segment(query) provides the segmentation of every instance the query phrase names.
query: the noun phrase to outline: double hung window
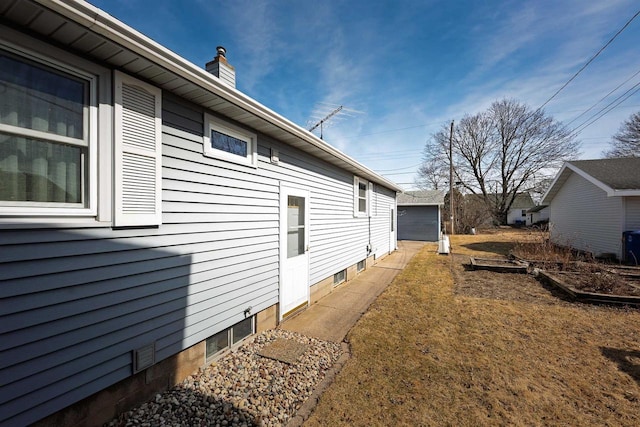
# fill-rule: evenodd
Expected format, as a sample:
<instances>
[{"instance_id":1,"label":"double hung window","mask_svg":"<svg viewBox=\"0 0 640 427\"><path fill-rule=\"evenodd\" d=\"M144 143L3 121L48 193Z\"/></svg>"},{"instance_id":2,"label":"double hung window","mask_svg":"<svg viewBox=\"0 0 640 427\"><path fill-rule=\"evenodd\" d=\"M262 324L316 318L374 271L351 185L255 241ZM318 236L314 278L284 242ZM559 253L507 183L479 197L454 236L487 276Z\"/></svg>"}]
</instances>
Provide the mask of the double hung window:
<instances>
[{"instance_id":1,"label":"double hung window","mask_svg":"<svg viewBox=\"0 0 640 427\"><path fill-rule=\"evenodd\" d=\"M91 138L91 107L95 93L94 79L90 76L49 63L26 58L5 50L0 50L0 210L5 211L18 208L23 212L38 213L51 213L52 208L62 213L85 212L90 206L90 187L93 183L90 172L91 158L94 154Z\"/></svg>"},{"instance_id":2,"label":"double hung window","mask_svg":"<svg viewBox=\"0 0 640 427\"><path fill-rule=\"evenodd\" d=\"M367 181L356 176L354 176L354 217L367 216L371 216L371 196L370 198L372 184Z\"/></svg>"}]
</instances>

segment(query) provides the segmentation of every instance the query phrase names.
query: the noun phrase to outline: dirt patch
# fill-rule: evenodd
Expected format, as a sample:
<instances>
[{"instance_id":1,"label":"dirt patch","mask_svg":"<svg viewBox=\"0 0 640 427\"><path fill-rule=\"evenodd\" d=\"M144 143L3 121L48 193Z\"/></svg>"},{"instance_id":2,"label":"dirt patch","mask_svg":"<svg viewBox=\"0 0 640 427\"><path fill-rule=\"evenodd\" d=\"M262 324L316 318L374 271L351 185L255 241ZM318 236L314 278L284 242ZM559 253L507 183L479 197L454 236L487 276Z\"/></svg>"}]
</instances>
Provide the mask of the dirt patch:
<instances>
[{"instance_id":1,"label":"dirt patch","mask_svg":"<svg viewBox=\"0 0 640 427\"><path fill-rule=\"evenodd\" d=\"M452 254L452 270L454 281L454 293L470 297L510 301L517 301L538 304L570 304L564 293L551 286L542 284L534 276L514 273L500 273L482 270L471 270L466 267L469 261L468 255Z\"/></svg>"},{"instance_id":2,"label":"dirt patch","mask_svg":"<svg viewBox=\"0 0 640 427\"><path fill-rule=\"evenodd\" d=\"M554 273L561 277L566 284L579 291L597 293L611 295L640 296L640 288L623 276L605 271L587 274L566 272Z\"/></svg>"}]
</instances>

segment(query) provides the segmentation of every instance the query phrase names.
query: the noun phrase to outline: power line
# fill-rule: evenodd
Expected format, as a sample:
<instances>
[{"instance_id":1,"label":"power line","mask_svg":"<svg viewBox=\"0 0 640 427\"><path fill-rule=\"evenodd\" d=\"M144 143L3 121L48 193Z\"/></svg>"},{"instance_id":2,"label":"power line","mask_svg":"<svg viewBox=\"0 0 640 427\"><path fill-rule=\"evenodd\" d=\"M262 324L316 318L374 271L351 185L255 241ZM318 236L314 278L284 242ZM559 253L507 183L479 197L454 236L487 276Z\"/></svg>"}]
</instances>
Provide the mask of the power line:
<instances>
[{"instance_id":1,"label":"power line","mask_svg":"<svg viewBox=\"0 0 640 427\"><path fill-rule=\"evenodd\" d=\"M398 171L415 168L421 165L421 163L418 164L401 168L394 169L380 170L376 170L376 172L391 172Z\"/></svg>"},{"instance_id":2,"label":"power line","mask_svg":"<svg viewBox=\"0 0 640 427\"><path fill-rule=\"evenodd\" d=\"M629 19L626 23L607 43L578 70L571 78L536 110L540 110L546 105L554 98L567 86L594 60L599 56L601 52L605 50L627 27L639 14L640 16L640 10L638 10L633 17Z\"/></svg>"},{"instance_id":3,"label":"power line","mask_svg":"<svg viewBox=\"0 0 640 427\"><path fill-rule=\"evenodd\" d=\"M381 175L385 176L390 176L407 175L416 174L417 172L418 171L414 171L412 172L404 172L398 173L384 174Z\"/></svg>"},{"instance_id":4,"label":"power line","mask_svg":"<svg viewBox=\"0 0 640 427\"><path fill-rule=\"evenodd\" d=\"M419 128L431 126L440 124L444 124L448 122L434 122L432 123L428 123L419 125L415 125L406 127L384 130L378 132L348 136L343 137L343 139L350 139L357 138L365 136L377 135L386 133L390 133Z\"/></svg>"},{"instance_id":5,"label":"power line","mask_svg":"<svg viewBox=\"0 0 640 427\"><path fill-rule=\"evenodd\" d=\"M586 110L569 122L564 125L568 126L579 118L593 109L594 107L620 88L622 86L628 82L637 75L640 74L640 70L639 70L623 82L619 84L616 88L612 90L606 95L599 100Z\"/></svg>"},{"instance_id":6,"label":"power line","mask_svg":"<svg viewBox=\"0 0 640 427\"><path fill-rule=\"evenodd\" d=\"M589 126L607 114L636 93L640 90L640 81L632 87L594 115L590 117L594 119L587 123L586 121L572 131L573 135L577 135ZM606 109L621 98L627 94L628 92L629 94L622 99L616 104L607 110ZM630 93L629 92L635 88L635 90ZM599 114L601 114L598 117L594 117Z\"/></svg>"}]
</instances>

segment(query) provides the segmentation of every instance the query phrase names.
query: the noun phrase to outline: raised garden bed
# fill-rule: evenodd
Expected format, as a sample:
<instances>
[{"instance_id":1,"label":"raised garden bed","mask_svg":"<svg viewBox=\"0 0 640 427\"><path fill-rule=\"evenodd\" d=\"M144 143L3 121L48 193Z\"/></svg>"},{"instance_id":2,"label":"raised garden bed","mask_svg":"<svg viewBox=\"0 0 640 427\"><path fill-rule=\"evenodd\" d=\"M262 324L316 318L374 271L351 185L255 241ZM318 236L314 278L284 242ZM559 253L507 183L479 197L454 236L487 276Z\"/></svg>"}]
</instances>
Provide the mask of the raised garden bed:
<instances>
[{"instance_id":1,"label":"raised garden bed","mask_svg":"<svg viewBox=\"0 0 640 427\"><path fill-rule=\"evenodd\" d=\"M509 258L529 266L530 273L535 268L543 270L562 271L580 271L584 270L585 262L583 261L561 261L546 259L529 259L523 258L510 251Z\"/></svg>"},{"instance_id":2,"label":"raised garden bed","mask_svg":"<svg viewBox=\"0 0 640 427\"><path fill-rule=\"evenodd\" d=\"M527 274L527 264L516 260L498 259L470 257L470 265L473 270L487 270L496 272L511 273L516 273Z\"/></svg>"},{"instance_id":3,"label":"raised garden bed","mask_svg":"<svg viewBox=\"0 0 640 427\"><path fill-rule=\"evenodd\" d=\"M614 304L640 306L640 286L626 280L621 276L615 274L604 272L604 274L608 274L612 277L603 277L601 273L575 273L556 271L553 272L535 269L534 274L540 280L563 291L574 300L585 302Z\"/></svg>"},{"instance_id":4,"label":"raised garden bed","mask_svg":"<svg viewBox=\"0 0 640 427\"><path fill-rule=\"evenodd\" d=\"M616 266L606 266L606 270L624 277L633 280L640 280L640 267L630 266L622 266L618 265Z\"/></svg>"},{"instance_id":5,"label":"raised garden bed","mask_svg":"<svg viewBox=\"0 0 640 427\"><path fill-rule=\"evenodd\" d=\"M583 302L602 303L640 306L640 268L624 266L607 266L588 263L582 261L564 262L554 262L543 260L523 260L513 256L509 259L501 259L470 257L470 266L472 270L485 270L502 273L531 273L538 279L562 291L572 299Z\"/></svg>"}]
</instances>

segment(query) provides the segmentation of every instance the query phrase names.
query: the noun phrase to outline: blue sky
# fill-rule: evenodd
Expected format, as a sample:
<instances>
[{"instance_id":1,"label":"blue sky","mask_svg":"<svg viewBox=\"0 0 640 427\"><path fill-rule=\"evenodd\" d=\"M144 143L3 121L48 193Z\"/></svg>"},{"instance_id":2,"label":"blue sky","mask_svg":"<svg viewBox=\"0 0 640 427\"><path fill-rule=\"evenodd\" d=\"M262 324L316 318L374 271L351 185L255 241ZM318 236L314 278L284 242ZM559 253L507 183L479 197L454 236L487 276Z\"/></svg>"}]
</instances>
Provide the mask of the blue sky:
<instances>
[{"instance_id":1,"label":"blue sky","mask_svg":"<svg viewBox=\"0 0 640 427\"><path fill-rule=\"evenodd\" d=\"M387 0L312 1L304 0L263 1L259 0L91 0L90 2L188 60L202 67L215 56L215 47L222 44L227 50L227 59L236 69L237 88L295 123L308 128L313 122L341 104L346 108L324 127L324 140L406 189L411 189L426 140L444 124L486 109L494 99L513 98L537 109L596 53L639 10L636 0L437 1ZM544 107L546 112L574 129L640 81L640 43L640 20L639 16L565 89ZM622 122L640 108L640 91L579 133L582 159L599 158ZM618 90L600 102L605 95L629 78ZM576 118L599 101L591 111Z\"/></svg>"}]
</instances>

